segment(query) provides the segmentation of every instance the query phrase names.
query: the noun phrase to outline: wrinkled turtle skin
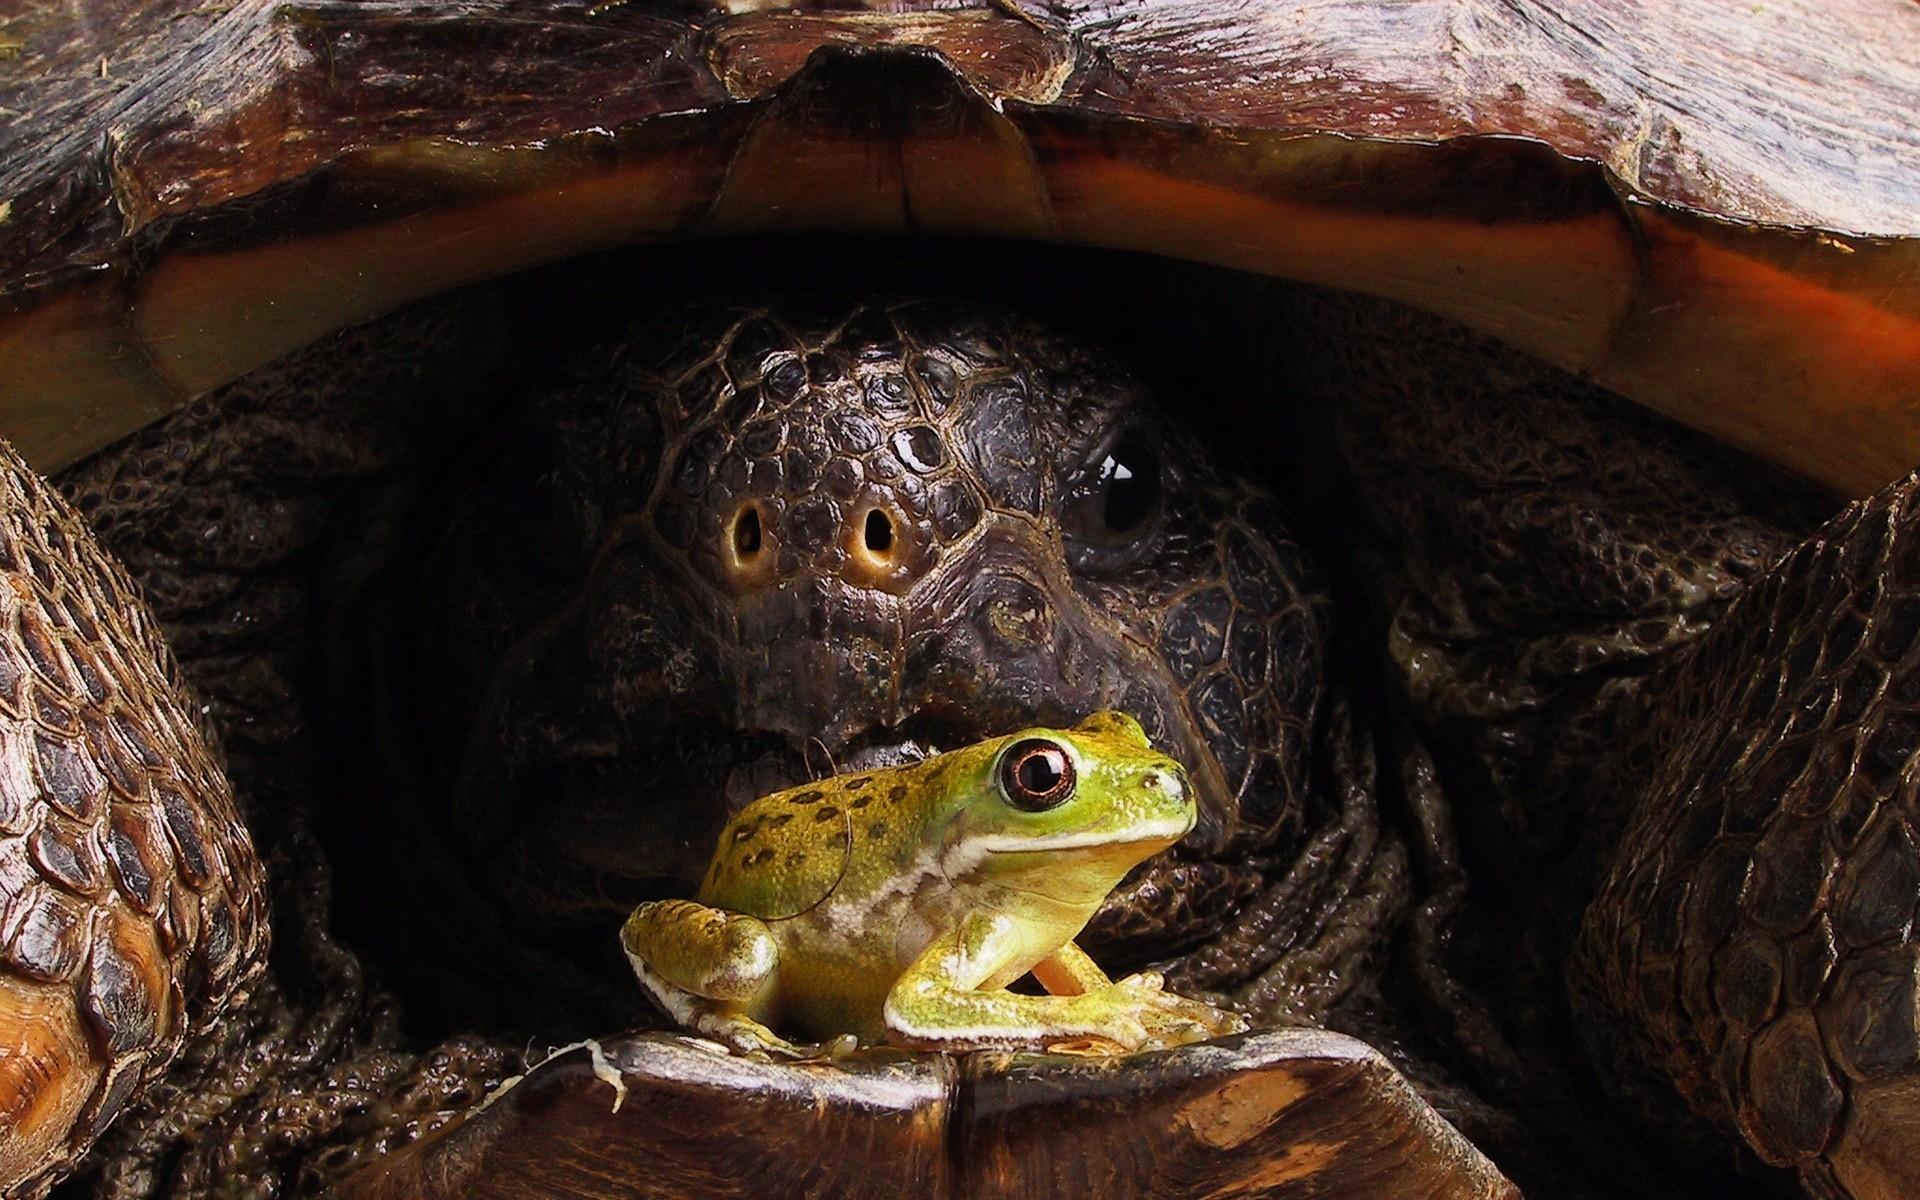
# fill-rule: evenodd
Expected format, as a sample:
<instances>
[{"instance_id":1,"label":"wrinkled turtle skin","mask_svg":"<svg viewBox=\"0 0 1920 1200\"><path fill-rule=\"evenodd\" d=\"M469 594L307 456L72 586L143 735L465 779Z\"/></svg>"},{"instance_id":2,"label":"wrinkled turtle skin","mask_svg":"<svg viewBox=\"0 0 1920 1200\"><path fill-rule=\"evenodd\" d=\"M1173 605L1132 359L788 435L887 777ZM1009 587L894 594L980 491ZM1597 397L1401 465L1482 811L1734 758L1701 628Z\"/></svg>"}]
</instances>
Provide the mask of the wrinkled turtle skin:
<instances>
[{"instance_id":1,"label":"wrinkled turtle skin","mask_svg":"<svg viewBox=\"0 0 1920 1200\"><path fill-rule=\"evenodd\" d=\"M1920 1188L1920 1014L1912 500L1920 369L1911 5L1771 6L1767 15L1324 5L1259 13L1149 1L878 12L789 5L95 6L84 19L9 18L0 170L0 429L13 443L0 510L0 896L1 1182L22 1195L709 1195L799 1172L830 1193L1364 1195L1910 1195ZM745 1063L655 1031L611 934L636 900L689 893L728 814L773 787L1111 707L1129 710L1195 774L1201 823L1105 904L1088 943L1108 966L1164 965L1172 987L1245 1012L1257 1031L1216 1045L1100 1064L1042 1055L862 1056L806 1069ZM1037 241L1166 255L1228 269L1039 249Z\"/></svg>"}]
</instances>

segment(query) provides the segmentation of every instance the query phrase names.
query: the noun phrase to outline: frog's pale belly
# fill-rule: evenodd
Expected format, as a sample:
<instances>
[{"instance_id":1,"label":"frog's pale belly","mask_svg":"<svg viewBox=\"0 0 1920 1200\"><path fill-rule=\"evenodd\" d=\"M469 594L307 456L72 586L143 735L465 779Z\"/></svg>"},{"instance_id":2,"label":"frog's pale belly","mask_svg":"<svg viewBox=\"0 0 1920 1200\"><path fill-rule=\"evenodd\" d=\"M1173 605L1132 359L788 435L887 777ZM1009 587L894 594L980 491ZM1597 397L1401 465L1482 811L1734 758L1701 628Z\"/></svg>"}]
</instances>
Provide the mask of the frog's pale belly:
<instances>
[{"instance_id":1,"label":"frog's pale belly","mask_svg":"<svg viewBox=\"0 0 1920 1200\"><path fill-rule=\"evenodd\" d=\"M853 1031L863 1042L884 1041L883 1005L894 980L942 933L954 927L976 903L941 872L932 857L877 892L855 896L838 889L808 912L767 924L779 949L779 973L768 1016L774 1021L789 1021L815 1038ZM870 934L885 930L895 930L891 940Z\"/></svg>"}]
</instances>

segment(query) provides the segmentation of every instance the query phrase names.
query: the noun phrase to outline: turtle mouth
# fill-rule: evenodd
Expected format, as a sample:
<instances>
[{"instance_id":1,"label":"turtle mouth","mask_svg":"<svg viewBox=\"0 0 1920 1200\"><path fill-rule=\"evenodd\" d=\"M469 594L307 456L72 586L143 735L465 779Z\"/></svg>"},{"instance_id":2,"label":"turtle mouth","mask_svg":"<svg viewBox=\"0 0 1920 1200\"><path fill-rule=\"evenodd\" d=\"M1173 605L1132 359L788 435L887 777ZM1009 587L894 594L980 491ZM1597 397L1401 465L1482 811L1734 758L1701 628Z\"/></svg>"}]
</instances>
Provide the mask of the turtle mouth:
<instances>
[{"instance_id":1,"label":"turtle mouth","mask_svg":"<svg viewBox=\"0 0 1920 1200\"><path fill-rule=\"evenodd\" d=\"M1042 713L989 724L956 712L926 710L897 723L867 726L833 747L820 739L735 729L711 721L655 727L643 743L626 747L615 757L583 757L535 770L550 798L547 804L519 806L535 817L536 857L552 861L538 873L553 880L554 894L542 895L533 907L539 913L565 912L600 929L612 911L645 900L692 895L722 827L750 803L771 793L837 775L903 765L1049 720ZM682 765L676 777L661 774L670 752ZM678 797L674 805L649 804L643 799L665 793ZM587 897L583 910L565 897Z\"/></svg>"},{"instance_id":2,"label":"turtle mouth","mask_svg":"<svg viewBox=\"0 0 1920 1200\"><path fill-rule=\"evenodd\" d=\"M724 826L748 804L770 793L837 775L901 765L1034 726L1072 724L1072 715L1050 711L1002 713L992 720L974 719L966 712L930 706L895 724L872 724L832 746L820 739L735 729L713 719L656 726L613 758L593 757L534 769L546 802L515 804L521 824L505 841L481 848L471 861L484 865L482 888L511 913L514 925L582 963L610 963L608 931L640 902L695 896ZM1215 928L1208 921L1188 922L1168 934L1146 916L1162 893L1177 894L1195 860L1183 847L1195 824L1191 817L1142 837L1093 837L1082 845L1053 847L1023 843L991 848L1008 860L1025 851L1116 854L1135 841L1159 842L1127 868L1122 882L1103 896L1076 899L1098 907L1080 942L1114 970L1133 970L1182 952ZM662 763L670 754L681 764L676 777L662 777ZM624 987L625 964L599 972ZM643 799L672 796L672 804L644 803Z\"/></svg>"},{"instance_id":3,"label":"turtle mouth","mask_svg":"<svg viewBox=\"0 0 1920 1200\"><path fill-rule=\"evenodd\" d=\"M925 741L878 729L862 737L840 754L834 754L812 742L797 753L789 748L755 753L744 748L722 784L721 797L724 814L729 819L759 797L835 774L876 770L919 762L941 753L950 743Z\"/></svg>"},{"instance_id":4,"label":"turtle mouth","mask_svg":"<svg viewBox=\"0 0 1920 1200\"><path fill-rule=\"evenodd\" d=\"M949 750L1016 731L1032 721L988 722L969 720L963 712L928 710L914 713L898 724L873 724L857 731L835 749L815 737L797 743L784 736L749 733L734 736L735 762L721 787L722 809L727 820L760 796L834 775L887 768L922 761Z\"/></svg>"}]
</instances>

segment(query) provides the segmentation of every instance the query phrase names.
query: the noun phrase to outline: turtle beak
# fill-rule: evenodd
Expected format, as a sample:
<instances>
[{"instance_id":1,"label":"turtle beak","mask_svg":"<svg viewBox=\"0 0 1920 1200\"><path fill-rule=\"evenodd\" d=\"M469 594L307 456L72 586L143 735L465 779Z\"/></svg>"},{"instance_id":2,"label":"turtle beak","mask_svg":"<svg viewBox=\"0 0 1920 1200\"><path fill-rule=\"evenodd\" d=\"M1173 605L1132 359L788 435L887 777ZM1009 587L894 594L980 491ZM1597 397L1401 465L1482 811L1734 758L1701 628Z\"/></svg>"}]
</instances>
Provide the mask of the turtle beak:
<instances>
[{"instance_id":1,"label":"turtle beak","mask_svg":"<svg viewBox=\"0 0 1920 1200\"><path fill-rule=\"evenodd\" d=\"M772 588L744 598L740 608L737 653L742 678L740 728L779 735L796 747L816 739L837 755L869 728L898 724L900 663L904 639L898 598L833 577L810 576L789 586Z\"/></svg>"}]
</instances>

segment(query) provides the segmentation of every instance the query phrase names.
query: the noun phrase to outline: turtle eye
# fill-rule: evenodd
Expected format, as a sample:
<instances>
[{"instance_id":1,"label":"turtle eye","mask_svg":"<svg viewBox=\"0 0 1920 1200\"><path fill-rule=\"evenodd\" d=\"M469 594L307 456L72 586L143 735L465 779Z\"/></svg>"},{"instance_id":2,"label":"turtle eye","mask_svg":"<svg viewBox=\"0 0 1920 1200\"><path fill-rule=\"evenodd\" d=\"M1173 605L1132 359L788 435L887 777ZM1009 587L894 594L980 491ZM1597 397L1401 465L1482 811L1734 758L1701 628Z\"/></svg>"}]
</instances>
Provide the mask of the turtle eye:
<instances>
[{"instance_id":1,"label":"turtle eye","mask_svg":"<svg viewBox=\"0 0 1920 1200\"><path fill-rule=\"evenodd\" d=\"M1071 756L1057 743L1043 738L1029 738L1014 744L1003 755L1000 770L1000 785L1003 795L1009 804L1022 811L1039 812L1059 806L1071 798L1075 789L1075 770Z\"/></svg>"},{"instance_id":2,"label":"turtle eye","mask_svg":"<svg viewBox=\"0 0 1920 1200\"><path fill-rule=\"evenodd\" d=\"M1125 564L1152 532L1163 501L1162 457L1138 430L1126 433L1094 457L1067 483L1062 526L1076 567L1093 570L1113 569Z\"/></svg>"}]
</instances>

